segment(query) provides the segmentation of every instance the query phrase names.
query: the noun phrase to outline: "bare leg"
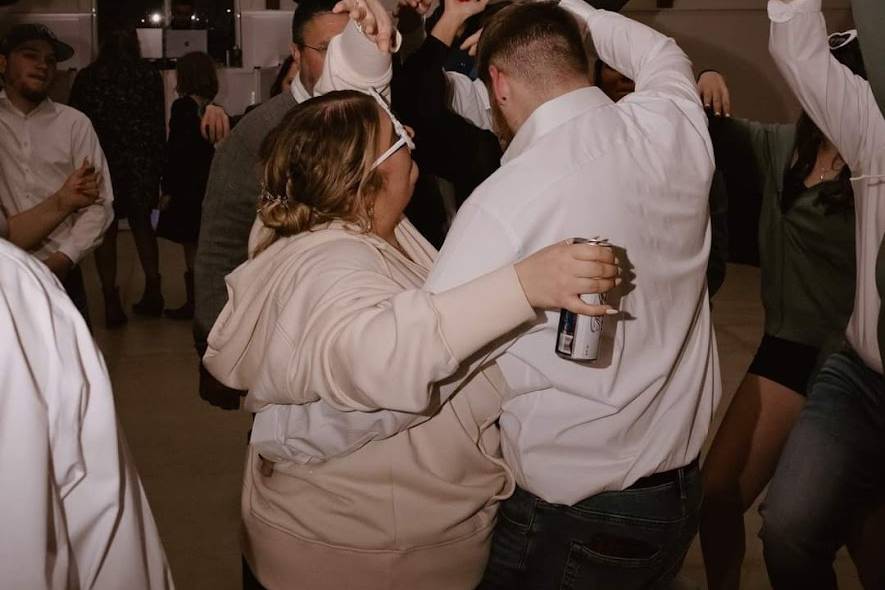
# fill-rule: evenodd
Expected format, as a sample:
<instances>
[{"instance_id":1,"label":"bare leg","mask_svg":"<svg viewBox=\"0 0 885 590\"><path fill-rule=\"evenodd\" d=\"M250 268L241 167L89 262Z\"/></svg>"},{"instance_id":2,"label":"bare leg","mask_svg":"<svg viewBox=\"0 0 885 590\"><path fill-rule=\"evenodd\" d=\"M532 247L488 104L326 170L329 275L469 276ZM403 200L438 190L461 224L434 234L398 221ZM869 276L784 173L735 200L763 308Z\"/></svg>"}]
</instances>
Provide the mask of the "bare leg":
<instances>
[{"instance_id":1,"label":"bare leg","mask_svg":"<svg viewBox=\"0 0 885 590\"><path fill-rule=\"evenodd\" d=\"M804 396L771 380L748 373L737 391L702 468L704 495L700 525L700 535L708 583L710 590L737 590L740 585L741 567L745 552L744 514L771 478L788 435L805 401Z\"/></svg>"},{"instance_id":2,"label":"bare leg","mask_svg":"<svg viewBox=\"0 0 885 590\"><path fill-rule=\"evenodd\" d=\"M116 282L117 278L117 248L118 220L114 219L106 231L102 242L94 251L96 266L102 288L105 293L113 292L117 286Z\"/></svg>"},{"instance_id":3,"label":"bare leg","mask_svg":"<svg viewBox=\"0 0 885 590\"><path fill-rule=\"evenodd\" d=\"M184 253L187 271L188 272L192 273L194 270L196 251L197 253L197 243L184 243L183 246Z\"/></svg>"},{"instance_id":4,"label":"bare leg","mask_svg":"<svg viewBox=\"0 0 885 590\"><path fill-rule=\"evenodd\" d=\"M159 316L163 313L164 302L161 289L161 280L159 272L159 260L157 239L150 221L150 210L140 208L132 212L129 219L130 226L141 264L145 274L145 289L141 299L133 307L133 311L139 315L152 316Z\"/></svg>"},{"instance_id":5,"label":"bare leg","mask_svg":"<svg viewBox=\"0 0 885 590\"><path fill-rule=\"evenodd\" d=\"M124 325L128 320L123 309L117 286L117 250L118 220L114 219L105 234L103 241L95 250L96 267L102 287L105 309L105 324L107 328L115 328Z\"/></svg>"},{"instance_id":6,"label":"bare leg","mask_svg":"<svg viewBox=\"0 0 885 590\"><path fill-rule=\"evenodd\" d=\"M193 271L197 247L197 243L184 243L183 248L187 271L184 276L187 296L186 302L180 308L168 309L164 312L166 316L171 319L182 320L189 320L193 318L194 312L194 278Z\"/></svg>"},{"instance_id":7,"label":"bare leg","mask_svg":"<svg viewBox=\"0 0 885 590\"><path fill-rule=\"evenodd\" d=\"M159 264L158 243L150 219L150 211L140 211L133 211L129 218L129 224L140 262L144 272L146 279L154 279L159 277Z\"/></svg>"}]
</instances>

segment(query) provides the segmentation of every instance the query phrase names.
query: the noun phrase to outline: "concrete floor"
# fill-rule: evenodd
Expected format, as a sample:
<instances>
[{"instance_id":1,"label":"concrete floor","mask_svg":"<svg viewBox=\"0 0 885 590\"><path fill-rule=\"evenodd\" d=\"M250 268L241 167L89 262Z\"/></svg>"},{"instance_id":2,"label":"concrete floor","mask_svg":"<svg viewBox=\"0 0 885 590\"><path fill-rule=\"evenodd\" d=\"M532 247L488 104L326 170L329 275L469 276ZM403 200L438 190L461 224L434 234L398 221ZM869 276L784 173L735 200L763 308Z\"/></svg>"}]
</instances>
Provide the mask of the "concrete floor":
<instances>
[{"instance_id":1,"label":"concrete floor","mask_svg":"<svg viewBox=\"0 0 885 590\"><path fill-rule=\"evenodd\" d=\"M112 333L103 329L103 307L92 259L84 265L96 338L107 359L116 394L118 412L153 509L179 590L232 590L240 588L240 561L238 545L240 483L249 417L242 413L217 410L201 400L197 393L196 356L192 347L190 324L158 319L147 320L131 316L128 326ZM761 338L761 309L758 296L758 271L754 268L730 265L728 279L715 301L714 314L727 399L733 394ZM769 589L761 553L761 544L756 536L761 521L754 509L746 515L748 552L742 589ZM160 240L164 291L169 305L177 306L184 298L182 276L184 265L180 247ZM141 295L142 277L129 234L120 234L120 286L126 308ZM679 583L684 588L705 588L700 551L697 541L691 550ZM854 567L844 550L836 563L841 589L861 588Z\"/></svg>"}]
</instances>

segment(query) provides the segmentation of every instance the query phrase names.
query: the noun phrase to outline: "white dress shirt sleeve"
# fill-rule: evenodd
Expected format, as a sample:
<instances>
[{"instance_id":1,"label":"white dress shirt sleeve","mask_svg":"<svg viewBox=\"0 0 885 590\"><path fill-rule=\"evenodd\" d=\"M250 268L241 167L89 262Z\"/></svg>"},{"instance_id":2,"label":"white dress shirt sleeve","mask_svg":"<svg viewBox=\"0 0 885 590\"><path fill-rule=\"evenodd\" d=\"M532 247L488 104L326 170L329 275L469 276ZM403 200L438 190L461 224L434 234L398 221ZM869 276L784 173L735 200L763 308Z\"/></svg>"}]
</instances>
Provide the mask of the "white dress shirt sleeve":
<instances>
[{"instance_id":1,"label":"white dress shirt sleeve","mask_svg":"<svg viewBox=\"0 0 885 590\"><path fill-rule=\"evenodd\" d=\"M492 124L489 97L487 89L480 79L473 80L461 73L446 71L445 75L448 81L451 92L451 110L458 114L479 128L492 131Z\"/></svg>"},{"instance_id":2,"label":"white dress shirt sleeve","mask_svg":"<svg viewBox=\"0 0 885 590\"><path fill-rule=\"evenodd\" d=\"M869 172L863 168L871 159L875 150L884 147L875 143L885 136L885 121L879 111L869 83L861 77L855 75L831 55L827 40L826 24L822 14L820 0L797 0L788 3L777 0L771 0L767 6L771 22L770 51L781 73L809 116L837 148L855 174Z\"/></svg>"},{"instance_id":3,"label":"white dress shirt sleeve","mask_svg":"<svg viewBox=\"0 0 885 590\"><path fill-rule=\"evenodd\" d=\"M706 118L698 93L690 60L674 40L645 25L617 13L595 9L582 0L561 0L560 5L574 14L586 24L597 53L604 62L634 81L636 90L627 100L637 101L646 96L667 97L676 101L696 126L707 128Z\"/></svg>"},{"instance_id":4,"label":"white dress shirt sleeve","mask_svg":"<svg viewBox=\"0 0 885 590\"><path fill-rule=\"evenodd\" d=\"M129 588L138 590L171 589L172 579L148 503L117 426L113 396L105 365L82 319L52 274L32 257L5 242L0 242L0 329L8 340L0 351L0 371L5 381L0 393L0 531L0 570L3 574L3 587L60 589L83 588L106 590Z\"/></svg>"},{"instance_id":5,"label":"white dress shirt sleeve","mask_svg":"<svg viewBox=\"0 0 885 590\"><path fill-rule=\"evenodd\" d=\"M74 169L79 168L87 158L101 175L100 201L73 214L74 223L69 233L60 243L58 250L76 264L101 243L105 232L114 218L113 205L114 195L108 165L97 136L90 122L83 116L76 119L72 132L72 158Z\"/></svg>"}]
</instances>

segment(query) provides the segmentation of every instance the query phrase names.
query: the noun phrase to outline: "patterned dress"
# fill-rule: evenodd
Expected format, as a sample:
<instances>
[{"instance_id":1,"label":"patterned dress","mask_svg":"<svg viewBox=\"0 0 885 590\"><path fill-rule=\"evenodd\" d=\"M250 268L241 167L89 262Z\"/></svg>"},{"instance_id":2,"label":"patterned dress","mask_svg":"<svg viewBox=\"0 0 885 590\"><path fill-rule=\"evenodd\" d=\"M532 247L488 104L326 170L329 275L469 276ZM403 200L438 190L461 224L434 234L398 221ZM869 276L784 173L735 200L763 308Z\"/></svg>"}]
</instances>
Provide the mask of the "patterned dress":
<instances>
[{"instance_id":1,"label":"patterned dress","mask_svg":"<svg viewBox=\"0 0 885 590\"><path fill-rule=\"evenodd\" d=\"M69 105L87 115L91 120L107 158L115 195L114 207L116 216L122 218L141 211L149 211L156 206L163 163L165 135L163 83L159 73L153 65L143 60L97 61L79 72L72 87Z\"/></svg>"}]
</instances>

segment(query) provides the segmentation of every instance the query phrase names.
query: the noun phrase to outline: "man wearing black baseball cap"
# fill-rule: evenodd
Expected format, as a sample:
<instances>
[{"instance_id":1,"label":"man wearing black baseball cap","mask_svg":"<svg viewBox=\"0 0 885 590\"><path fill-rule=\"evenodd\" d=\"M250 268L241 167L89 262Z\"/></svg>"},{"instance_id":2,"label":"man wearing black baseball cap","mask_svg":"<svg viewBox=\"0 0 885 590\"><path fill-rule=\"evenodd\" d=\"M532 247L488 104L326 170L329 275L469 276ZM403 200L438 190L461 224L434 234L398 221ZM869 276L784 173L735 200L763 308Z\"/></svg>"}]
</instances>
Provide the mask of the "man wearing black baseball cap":
<instances>
[{"instance_id":1,"label":"man wearing black baseball cap","mask_svg":"<svg viewBox=\"0 0 885 590\"><path fill-rule=\"evenodd\" d=\"M74 48L62 42L43 24L22 24L14 27L0 40L0 70L5 88L0 94L0 206L9 218L9 239L36 256L56 274L81 312L87 317L85 291L77 263L99 244L112 216L113 194L108 174L101 174L106 168L105 157L89 119L79 111L54 102L47 96L57 73L57 64L73 56ZM41 207L58 213L43 226L44 233L32 232L25 236L16 235L14 219Z\"/></svg>"},{"instance_id":2,"label":"man wearing black baseball cap","mask_svg":"<svg viewBox=\"0 0 885 590\"><path fill-rule=\"evenodd\" d=\"M13 27L4 37L0 49L0 54L7 56L10 52L27 43L35 41L44 41L50 44L54 52L57 63L65 61L71 58L74 54L74 49L69 45L59 40L53 32L47 26L40 24L20 24Z\"/></svg>"}]
</instances>

